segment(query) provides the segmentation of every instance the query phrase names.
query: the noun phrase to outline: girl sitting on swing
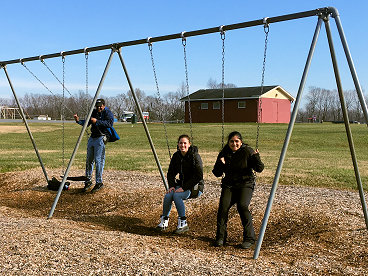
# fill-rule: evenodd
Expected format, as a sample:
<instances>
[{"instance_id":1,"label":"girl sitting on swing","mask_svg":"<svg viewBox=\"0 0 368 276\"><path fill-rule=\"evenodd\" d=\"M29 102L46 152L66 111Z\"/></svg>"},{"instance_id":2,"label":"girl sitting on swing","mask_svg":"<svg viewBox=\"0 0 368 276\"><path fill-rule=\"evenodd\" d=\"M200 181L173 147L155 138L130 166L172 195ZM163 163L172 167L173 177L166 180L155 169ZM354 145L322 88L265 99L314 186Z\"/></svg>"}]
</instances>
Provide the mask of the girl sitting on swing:
<instances>
[{"instance_id":1,"label":"girl sitting on swing","mask_svg":"<svg viewBox=\"0 0 368 276\"><path fill-rule=\"evenodd\" d=\"M249 205L252 197L255 184L255 176L253 171L262 172L264 168L264 165L260 158L258 149L254 150L243 142L242 136L239 132L235 131L229 134L227 143L219 153L212 172L217 178L224 174L221 185L222 189L219 204L217 218L217 229L215 246L220 247L226 243L228 214L232 205L237 204L237 209L239 213L243 227L243 241L241 248L248 249L255 243L255 234L252 220L252 216L249 210Z\"/></svg>"},{"instance_id":2,"label":"girl sitting on swing","mask_svg":"<svg viewBox=\"0 0 368 276\"><path fill-rule=\"evenodd\" d=\"M190 137L185 134L179 136L177 150L173 155L170 162L167 177L169 188L164 197L163 202L163 210L157 230L165 231L168 226L169 216L172 206L172 202L174 201L178 214L178 223L177 228L173 233L180 234L189 230L185 213L185 206L183 200L193 197L199 197L203 192L204 185L203 176L203 166L201 158L198 152L198 147L191 145ZM179 179L175 179L177 175L179 175Z\"/></svg>"}]
</instances>

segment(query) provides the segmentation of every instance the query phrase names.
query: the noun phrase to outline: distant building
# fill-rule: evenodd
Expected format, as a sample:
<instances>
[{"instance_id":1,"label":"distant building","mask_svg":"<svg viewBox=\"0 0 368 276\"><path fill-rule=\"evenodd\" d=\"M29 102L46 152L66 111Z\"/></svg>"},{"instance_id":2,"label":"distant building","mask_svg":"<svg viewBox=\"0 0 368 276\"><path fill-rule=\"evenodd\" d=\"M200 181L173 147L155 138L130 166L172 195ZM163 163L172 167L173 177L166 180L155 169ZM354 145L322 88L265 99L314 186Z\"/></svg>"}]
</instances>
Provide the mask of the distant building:
<instances>
[{"instance_id":1,"label":"distant building","mask_svg":"<svg viewBox=\"0 0 368 276\"><path fill-rule=\"evenodd\" d=\"M40 120L52 120L50 119L52 118L47 115L39 115L35 117L35 119Z\"/></svg>"},{"instance_id":2,"label":"distant building","mask_svg":"<svg viewBox=\"0 0 368 276\"><path fill-rule=\"evenodd\" d=\"M260 86L254 87L224 88L224 122L258 122L258 111L259 113L259 123L289 123L291 112L291 104L295 99L288 92L278 85L272 86L264 86L262 95ZM223 89L201 89L189 95L190 100L191 114L193 123L217 123L222 122L222 101ZM185 122L189 122L188 96L181 99L185 104Z\"/></svg>"},{"instance_id":3,"label":"distant building","mask_svg":"<svg viewBox=\"0 0 368 276\"><path fill-rule=\"evenodd\" d=\"M14 108L6 106L0 106L0 119L17 119L22 118L20 113L19 108Z\"/></svg>"},{"instance_id":4,"label":"distant building","mask_svg":"<svg viewBox=\"0 0 368 276\"><path fill-rule=\"evenodd\" d=\"M128 111L124 111L122 117L121 116L121 121L126 122L131 122L134 115L134 112ZM146 122L147 121L149 120L149 112L142 112L143 116Z\"/></svg>"}]
</instances>

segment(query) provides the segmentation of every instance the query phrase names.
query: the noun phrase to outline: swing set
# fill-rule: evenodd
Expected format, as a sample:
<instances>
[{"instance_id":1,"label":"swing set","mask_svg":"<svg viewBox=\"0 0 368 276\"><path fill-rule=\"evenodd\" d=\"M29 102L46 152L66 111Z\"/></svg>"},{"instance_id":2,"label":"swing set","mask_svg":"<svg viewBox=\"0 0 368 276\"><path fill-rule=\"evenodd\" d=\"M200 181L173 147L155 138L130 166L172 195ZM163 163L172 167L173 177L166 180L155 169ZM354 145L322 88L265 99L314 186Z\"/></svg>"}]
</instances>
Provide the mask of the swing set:
<instances>
[{"instance_id":1,"label":"swing set","mask_svg":"<svg viewBox=\"0 0 368 276\"><path fill-rule=\"evenodd\" d=\"M225 68L225 35L227 31L258 26L264 26L265 36L265 41L261 88L263 90L269 25L274 23L316 16L318 19L299 86L296 99L284 141L275 175L253 257L257 259L259 255L282 168L299 107L310 66L322 24L324 23L338 92L349 146L355 174L366 225L368 230L368 216L363 187L358 167L352 135L337 62L330 26L330 18L334 18L350 71L366 122L368 125L368 116L367 107L348 46L337 9L330 7L326 7L313 10L262 19L223 26L173 34L99 46L33 57L4 61L0 61L0 66L4 71L10 87L21 114L22 118L47 181L49 181L48 176L30 129L28 123L13 86L7 70L7 65L20 63L48 90L52 93L27 67L25 63L31 61L40 60L63 87L63 102L62 106L63 112L65 107L64 98L65 91L70 92L66 89L64 79L65 60L66 56L84 53L86 58L86 92L88 92L88 54L95 51L110 50L110 54L93 99L86 116L86 121L89 121L111 63L113 55L117 53L137 109L142 121L143 126L165 188L169 189L152 140L133 86L123 59L121 48L148 43L158 98L161 99L155 66L153 52L153 43L181 38L184 55L185 84L188 100L188 107L190 122L190 134L193 138L189 88L188 71L186 45L188 37L199 36L219 32L222 40L222 81L221 85L223 93L222 100L222 145L224 145L224 90ZM88 124L84 124L63 176L56 197L49 214L48 218L52 217L70 170L84 133ZM61 56L63 64L63 79L61 82L43 60ZM161 108L161 116L165 129L165 133L170 159L171 156L165 123L164 112ZM258 122L261 112L261 96L258 107ZM258 148L259 122L257 128L256 148Z\"/></svg>"}]
</instances>

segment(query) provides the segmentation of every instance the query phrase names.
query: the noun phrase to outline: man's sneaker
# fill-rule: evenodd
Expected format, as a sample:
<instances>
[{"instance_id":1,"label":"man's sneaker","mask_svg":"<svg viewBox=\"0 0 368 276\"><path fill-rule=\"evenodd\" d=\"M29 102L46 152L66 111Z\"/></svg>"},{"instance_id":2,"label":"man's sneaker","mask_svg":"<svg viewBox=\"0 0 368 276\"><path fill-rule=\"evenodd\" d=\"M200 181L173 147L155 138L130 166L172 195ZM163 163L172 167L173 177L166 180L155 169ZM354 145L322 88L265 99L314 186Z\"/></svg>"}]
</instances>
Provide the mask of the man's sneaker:
<instances>
[{"instance_id":1,"label":"man's sneaker","mask_svg":"<svg viewBox=\"0 0 368 276\"><path fill-rule=\"evenodd\" d=\"M103 183L96 183L96 184L91 191L91 193L94 193L101 189L103 187Z\"/></svg>"},{"instance_id":2,"label":"man's sneaker","mask_svg":"<svg viewBox=\"0 0 368 276\"><path fill-rule=\"evenodd\" d=\"M254 243L254 242L245 241L239 246L244 249L249 249Z\"/></svg>"},{"instance_id":3,"label":"man's sneaker","mask_svg":"<svg viewBox=\"0 0 368 276\"><path fill-rule=\"evenodd\" d=\"M214 246L217 247L221 247L225 245L223 244L225 244L223 239L219 239L215 241Z\"/></svg>"},{"instance_id":4,"label":"man's sneaker","mask_svg":"<svg viewBox=\"0 0 368 276\"><path fill-rule=\"evenodd\" d=\"M189 227L187 223L186 219L180 218L179 216L178 220L178 224L177 229L173 232L176 234L181 234L188 231L189 229Z\"/></svg>"},{"instance_id":5,"label":"man's sneaker","mask_svg":"<svg viewBox=\"0 0 368 276\"><path fill-rule=\"evenodd\" d=\"M158 226L157 225L156 229L161 231L165 231L168 226L169 218L167 217L161 216L160 218L160 222Z\"/></svg>"},{"instance_id":6,"label":"man's sneaker","mask_svg":"<svg viewBox=\"0 0 368 276\"><path fill-rule=\"evenodd\" d=\"M83 189L81 190L84 192L86 192L92 185L93 184L91 180L87 181L84 182L85 185Z\"/></svg>"}]
</instances>

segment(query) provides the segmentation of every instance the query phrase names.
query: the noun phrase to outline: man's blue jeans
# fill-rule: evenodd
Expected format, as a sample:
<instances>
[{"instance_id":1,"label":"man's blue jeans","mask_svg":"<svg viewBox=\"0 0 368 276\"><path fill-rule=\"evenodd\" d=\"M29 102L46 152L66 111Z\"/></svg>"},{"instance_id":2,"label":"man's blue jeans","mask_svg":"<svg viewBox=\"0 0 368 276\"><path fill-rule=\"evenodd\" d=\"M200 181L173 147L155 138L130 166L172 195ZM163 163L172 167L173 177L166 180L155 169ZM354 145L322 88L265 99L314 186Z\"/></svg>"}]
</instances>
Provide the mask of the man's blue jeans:
<instances>
[{"instance_id":1,"label":"man's blue jeans","mask_svg":"<svg viewBox=\"0 0 368 276\"><path fill-rule=\"evenodd\" d=\"M102 177L105 161L105 145L103 141L103 136L101 136L96 138L90 137L88 141L87 148L86 169L86 177L90 179L91 180L94 164L96 165L96 183L103 183L102 181Z\"/></svg>"}]
</instances>

